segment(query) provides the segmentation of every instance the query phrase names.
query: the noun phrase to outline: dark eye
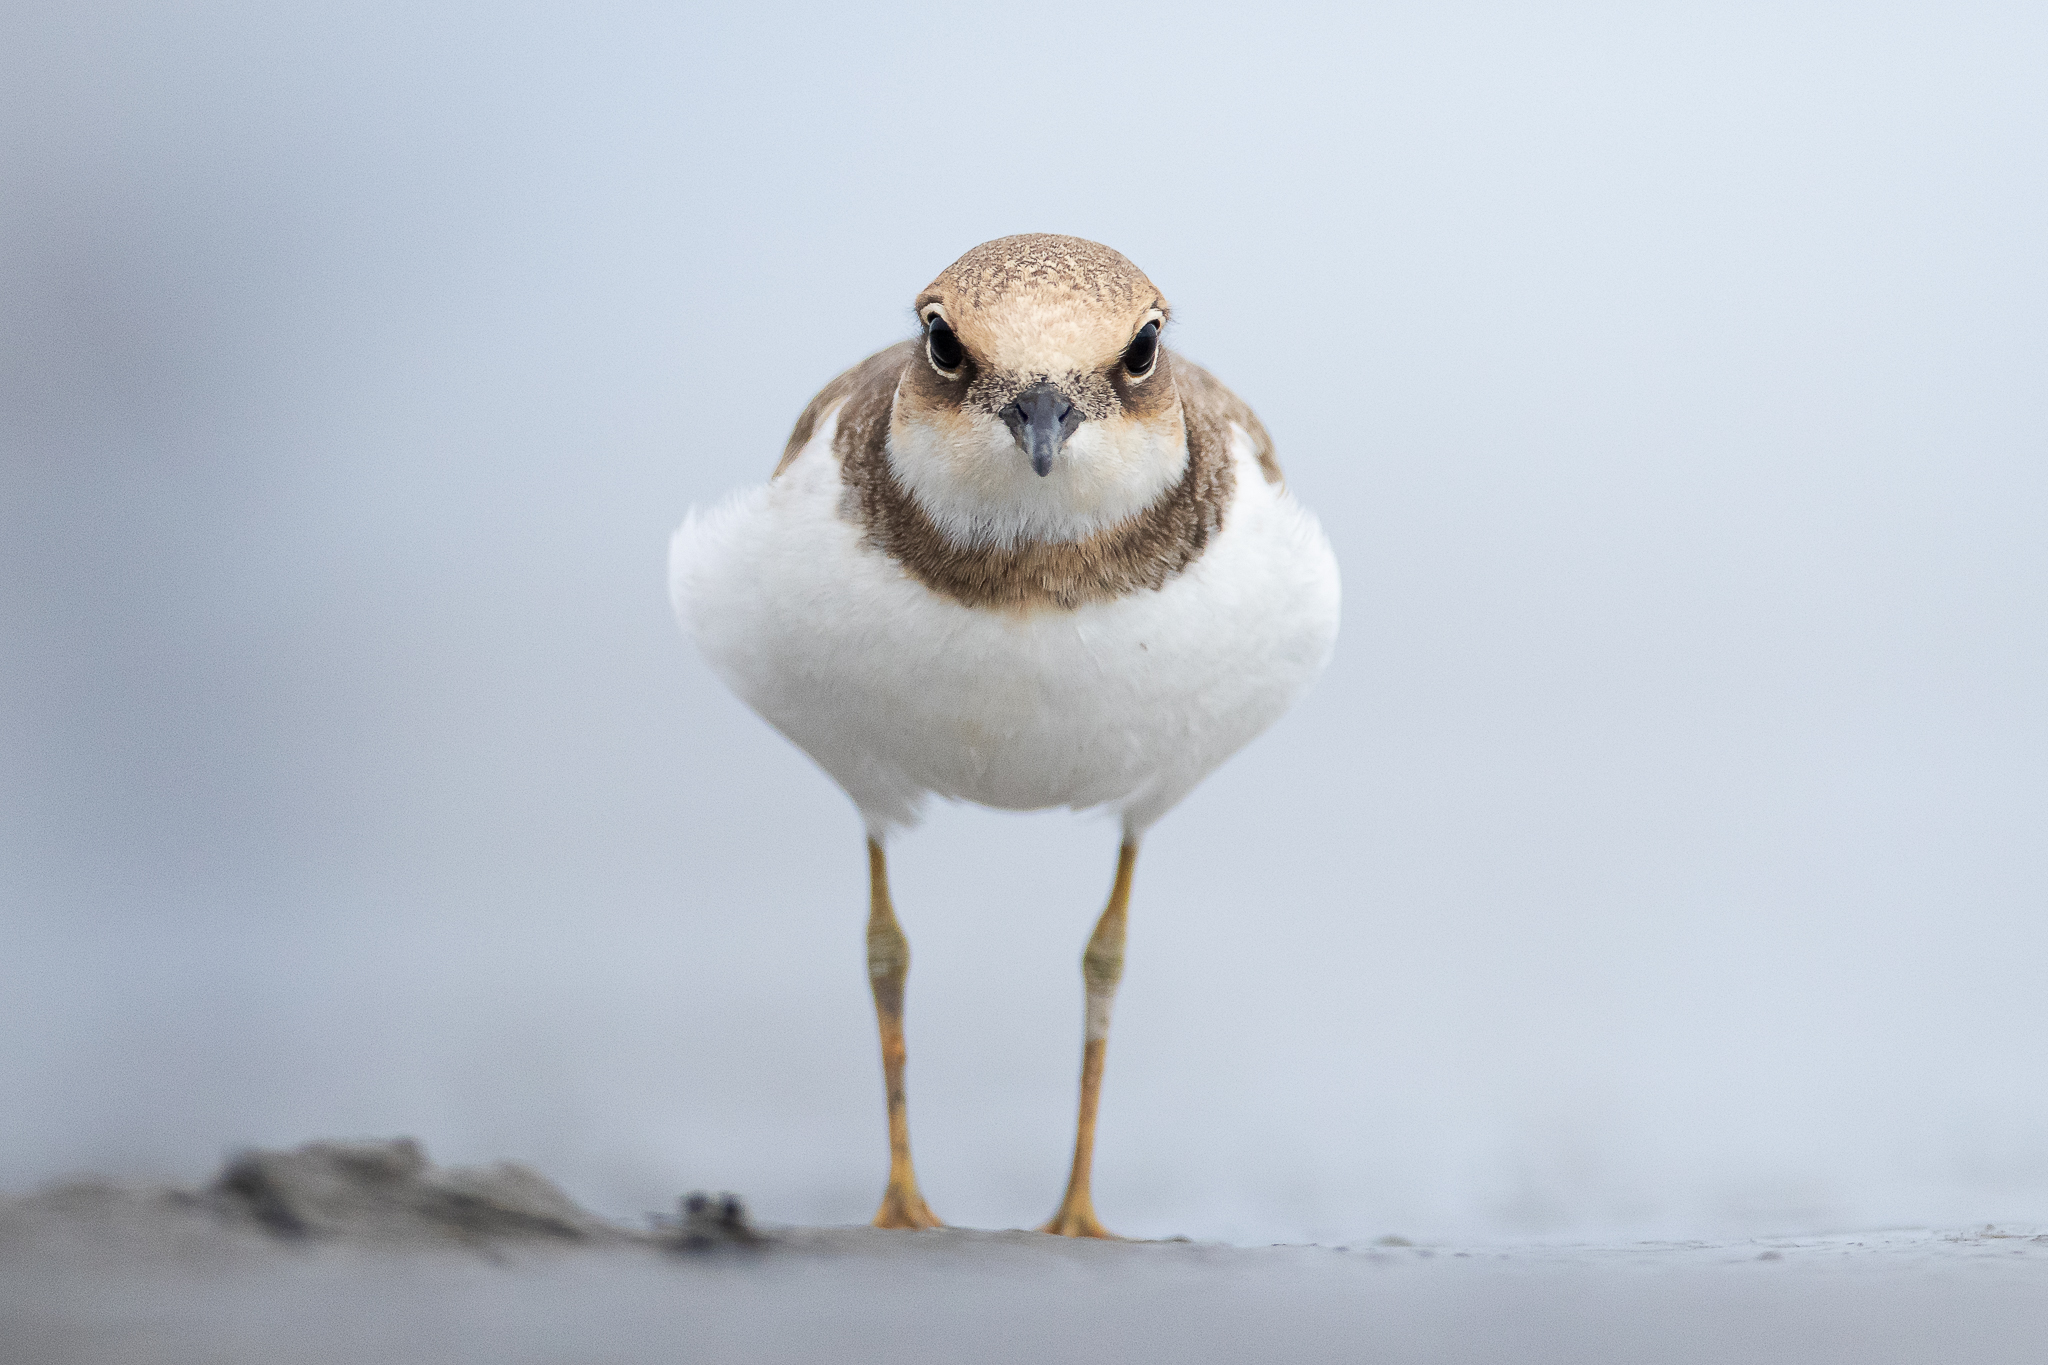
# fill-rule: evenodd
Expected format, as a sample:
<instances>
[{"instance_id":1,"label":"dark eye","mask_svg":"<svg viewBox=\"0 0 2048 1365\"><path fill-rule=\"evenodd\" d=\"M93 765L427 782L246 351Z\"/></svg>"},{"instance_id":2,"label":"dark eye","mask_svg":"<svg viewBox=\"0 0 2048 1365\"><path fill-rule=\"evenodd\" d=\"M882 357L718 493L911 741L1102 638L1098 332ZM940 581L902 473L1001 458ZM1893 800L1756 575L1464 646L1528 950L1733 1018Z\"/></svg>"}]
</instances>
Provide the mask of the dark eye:
<instances>
[{"instance_id":1,"label":"dark eye","mask_svg":"<svg viewBox=\"0 0 2048 1365\"><path fill-rule=\"evenodd\" d=\"M1158 348L1159 325L1156 319L1148 322L1140 329L1125 351L1122 362L1126 371L1133 376L1140 376L1148 372L1155 362Z\"/></svg>"},{"instance_id":2,"label":"dark eye","mask_svg":"<svg viewBox=\"0 0 2048 1365\"><path fill-rule=\"evenodd\" d=\"M934 366L940 370L949 372L959 369L964 359L964 350L958 338L942 316L934 315L929 321L927 331L928 354Z\"/></svg>"}]
</instances>

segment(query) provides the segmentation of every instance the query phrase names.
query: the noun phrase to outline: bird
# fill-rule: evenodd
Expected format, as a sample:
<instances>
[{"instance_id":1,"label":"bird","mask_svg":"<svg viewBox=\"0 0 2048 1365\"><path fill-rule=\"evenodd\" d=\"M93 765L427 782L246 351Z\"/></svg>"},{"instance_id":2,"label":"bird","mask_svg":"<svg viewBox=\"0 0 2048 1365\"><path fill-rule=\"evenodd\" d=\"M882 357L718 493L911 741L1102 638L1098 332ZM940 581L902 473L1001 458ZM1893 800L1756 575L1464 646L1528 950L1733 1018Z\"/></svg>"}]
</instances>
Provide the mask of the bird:
<instances>
[{"instance_id":1,"label":"bird","mask_svg":"<svg viewBox=\"0 0 2048 1365\"><path fill-rule=\"evenodd\" d=\"M1338 564L1318 521L1286 488L1267 428L1229 388L1166 343L1172 312L1159 288L1121 252L1079 237L1023 233L974 246L913 299L916 333L833 378L801 412L770 479L689 514L670 542L669 587L678 621L721 680L846 791L865 824L868 878L867 963L883 1062L890 1167L874 1226L907 1229L940 1227L917 1182L909 1139L904 1012L910 949L890 897L885 847L935 798L1010 810L1103 810L1121 823L1111 894L1083 951L1083 1056L1074 1149L1065 1195L1042 1232L1109 1239L1092 1201L1093 1148L1113 1002L1121 976L1134 868L1143 835L1217 766L1277 720L1323 670L1334 649L1341 609Z\"/></svg>"}]
</instances>

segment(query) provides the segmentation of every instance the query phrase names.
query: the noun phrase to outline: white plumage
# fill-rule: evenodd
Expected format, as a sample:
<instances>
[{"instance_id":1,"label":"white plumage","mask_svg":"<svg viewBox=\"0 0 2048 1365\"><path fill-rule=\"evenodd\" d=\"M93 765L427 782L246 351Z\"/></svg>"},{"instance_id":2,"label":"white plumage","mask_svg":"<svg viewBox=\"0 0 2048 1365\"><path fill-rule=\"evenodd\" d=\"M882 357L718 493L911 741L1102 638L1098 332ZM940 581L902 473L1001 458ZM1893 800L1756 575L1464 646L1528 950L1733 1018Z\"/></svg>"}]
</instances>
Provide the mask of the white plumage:
<instances>
[{"instance_id":1,"label":"white plumage","mask_svg":"<svg viewBox=\"0 0 2048 1365\"><path fill-rule=\"evenodd\" d=\"M678 619L728 686L828 772L856 802L874 836L914 822L927 794L1009 809L1110 807L1135 837L1217 766L1276 720L1319 673L1331 653L1339 619L1339 582L1335 559L1312 514L1262 475L1243 431L1233 430L1234 492L1219 532L1200 557L1162 586L1071 609L992 610L965 606L932 591L863 539L862 526L847 516L834 442L836 409L783 474L686 520L670 545L670 585Z\"/></svg>"}]
</instances>

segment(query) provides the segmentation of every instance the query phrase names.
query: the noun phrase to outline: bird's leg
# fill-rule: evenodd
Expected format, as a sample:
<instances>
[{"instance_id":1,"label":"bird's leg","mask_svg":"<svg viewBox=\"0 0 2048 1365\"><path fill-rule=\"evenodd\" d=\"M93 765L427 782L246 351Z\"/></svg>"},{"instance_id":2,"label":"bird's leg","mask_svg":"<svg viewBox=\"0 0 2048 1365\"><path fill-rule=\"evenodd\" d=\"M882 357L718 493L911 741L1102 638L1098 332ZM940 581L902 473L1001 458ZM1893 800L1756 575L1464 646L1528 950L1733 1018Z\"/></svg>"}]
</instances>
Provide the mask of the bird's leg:
<instances>
[{"instance_id":1,"label":"bird's leg","mask_svg":"<svg viewBox=\"0 0 2048 1365\"><path fill-rule=\"evenodd\" d=\"M1121 844L1113 891L1084 952L1082 962L1086 993L1084 1045L1076 1142L1069 1183L1061 1207L1041 1231L1069 1236L1115 1238L1101 1224L1093 1207L1091 1191L1092 1158L1096 1120L1113 999L1122 972L1128 901L1137 849L1136 840L1128 838Z\"/></svg>"},{"instance_id":2,"label":"bird's leg","mask_svg":"<svg viewBox=\"0 0 2048 1365\"><path fill-rule=\"evenodd\" d=\"M876 1227L918 1229L944 1226L928 1207L919 1190L910 1153L904 1076L906 1053L903 1025L904 994L909 964L909 945L894 915L888 890L885 857L880 841L870 838L868 845L872 909L867 928L868 971L877 1014L885 1079L890 1152L889 1180L873 1223Z\"/></svg>"}]
</instances>

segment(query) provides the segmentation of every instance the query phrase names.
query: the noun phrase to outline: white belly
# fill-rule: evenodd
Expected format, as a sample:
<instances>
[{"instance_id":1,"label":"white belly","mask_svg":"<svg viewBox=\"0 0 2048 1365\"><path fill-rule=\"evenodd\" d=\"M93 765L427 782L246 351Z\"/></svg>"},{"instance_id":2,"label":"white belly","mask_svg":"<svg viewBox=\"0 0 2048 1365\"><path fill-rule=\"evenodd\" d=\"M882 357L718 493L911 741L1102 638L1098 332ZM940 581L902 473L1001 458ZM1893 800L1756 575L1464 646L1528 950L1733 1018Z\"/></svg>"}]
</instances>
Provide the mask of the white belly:
<instances>
[{"instance_id":1,"label":"white belly","mask_svg":"<svg viewBox=\"0 0 2048 1365\"><path fill-rule=\"evenodd\" d=\"M1334 642L1340 605L1336 562L1315 520L1239 451L1234 501L1204 554L1164 587L1074 609L1015 613L969 608L931 591L884 555L862 545L860 528L839 514L841 487L829 420L781 477L684 521L671 545L671 588L678 617L726 683L845 787L875 833L914 822L926 793L1008 809L1111 805L1134 835L1153 822L1214 768L1278 718L1323 668Z\"/></svg>"}]
</instances>

